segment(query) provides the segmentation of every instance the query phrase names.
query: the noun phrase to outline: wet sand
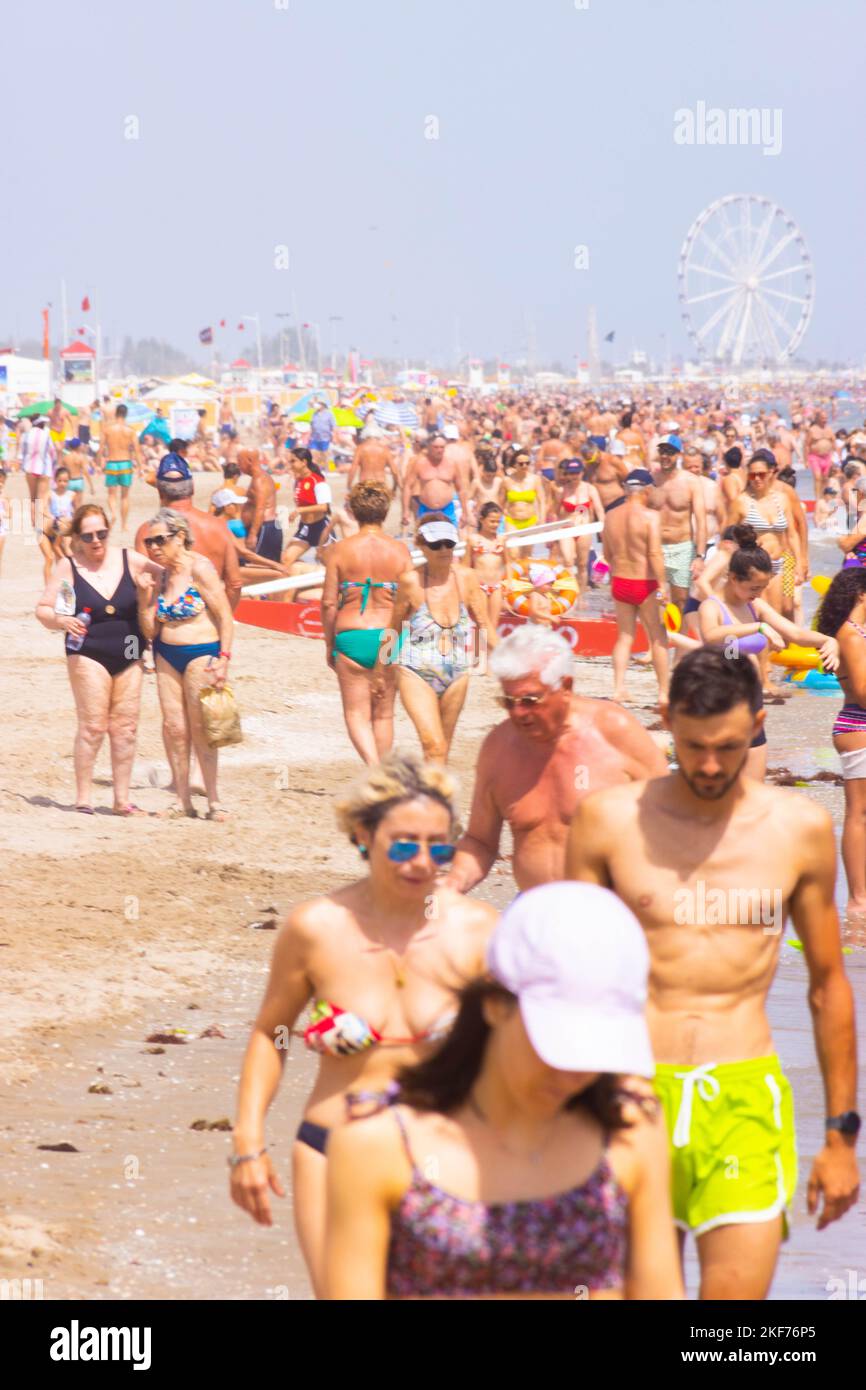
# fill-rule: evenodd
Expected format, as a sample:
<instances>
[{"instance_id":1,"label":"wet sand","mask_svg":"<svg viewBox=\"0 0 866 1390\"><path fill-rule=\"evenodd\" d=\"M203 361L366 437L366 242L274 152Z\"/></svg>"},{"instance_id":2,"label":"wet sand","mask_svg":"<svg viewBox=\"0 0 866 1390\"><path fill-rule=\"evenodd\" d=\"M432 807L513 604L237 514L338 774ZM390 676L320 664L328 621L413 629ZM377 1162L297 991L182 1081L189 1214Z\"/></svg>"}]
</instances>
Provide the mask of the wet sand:
<instances>
[{"instance_id":1,"label":"wet sand","mask_svg":"<svg viewBox=\"0 0 866 1390\"><path fill-rule=\"evenodd\" d=\"M335 830L331 801L360 771L342 724L338 692L319 643L239 627L231 676L244 714L245 743L221 754L222 798L233 814L226 825L77 816L72 808L72 705L59 638L41 628L31 615L40 587L41 560L35 546L14 535L7 542L0 585L0 693L6 733L0 796L0 840L6 889L0 943L4 985L0 1027L0 1163L4 1176L0 1224L0 1278L42 1278L46 1299L281 1299L310 1297L292 1230L289 1153L314 1063L293 1048L268 1124L269 1145L289 1194L276 1208L275 1227L261 1231L227 1200L227 1133L190 1127L231 1118L240 1061L268 968L274 933L249 924L283 917L292 903L355 876L358 858ZM804 1211L808 1159L820 1143L823 1101L812 1039L803 954L785 945L770 1007L779 1053L794 1083L802 1161L791 1242L781 1259L773 1297L826 1298L826 1281L856 1267L864 1236L864 1206L820 1235ZM771 762L808 775L822 765L836 771L829 737L836 701L800 693L787 706L768 709ZM155 685L145 683L133 800L154 813L170 804ZM475 678L453 751L466 808L479 741L499 717L491 682ZM611 686L608 662L581 661L576 682L583 693L607 696ZM514 891L504 863L483 888L484 896L503 906ZM826 804L841 823L842 789L821 783L802 792ZM866 998L863 942L847 962L861 1006ZM653 678L635 669L628 682L637 704L652 704ZM155 510L151 490L135 484L133 525ZM186 1042L149 1053L149 1035L181 1028ZM97 802L110 807L107 751L98 764ZM414 732L400 711L397 743L414 748ZM217 484L209 477L197 485L200 506ZM6 494L21 498L24 484L13 476ZM72 1145L77 1152L43 1151L44 1144Z\"/></svg>"}]
</instances>

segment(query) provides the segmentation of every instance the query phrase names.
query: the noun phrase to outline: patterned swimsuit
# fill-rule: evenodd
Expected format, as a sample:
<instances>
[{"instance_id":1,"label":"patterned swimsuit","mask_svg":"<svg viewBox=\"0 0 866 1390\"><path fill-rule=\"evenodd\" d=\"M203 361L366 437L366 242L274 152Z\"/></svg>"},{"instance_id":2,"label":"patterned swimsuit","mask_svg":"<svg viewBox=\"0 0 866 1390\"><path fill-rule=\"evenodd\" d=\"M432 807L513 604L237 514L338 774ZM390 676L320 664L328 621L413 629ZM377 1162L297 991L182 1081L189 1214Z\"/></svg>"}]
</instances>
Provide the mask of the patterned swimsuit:
<instances>
[{"instance_id":1,"label":"patterned swimsuit","mask_svg":"<svg viewBox=\"0 0 866 1390\"><path fill-rule=\"evenodd\" d=\"M593 1291L622 1289L625 1279L628 1232L628 1199L611 1171L606 1155L585 1183L567 1192L537 1199L491 1204L459 1198L430 1183L415 1163L401 1111L393 1110L412 1169L411 1182L392 1218L386 1289L391 1298L430 1297L470 1297L511 1294L573 1294L578 1285Z\"/></svg>"}]
</instances>

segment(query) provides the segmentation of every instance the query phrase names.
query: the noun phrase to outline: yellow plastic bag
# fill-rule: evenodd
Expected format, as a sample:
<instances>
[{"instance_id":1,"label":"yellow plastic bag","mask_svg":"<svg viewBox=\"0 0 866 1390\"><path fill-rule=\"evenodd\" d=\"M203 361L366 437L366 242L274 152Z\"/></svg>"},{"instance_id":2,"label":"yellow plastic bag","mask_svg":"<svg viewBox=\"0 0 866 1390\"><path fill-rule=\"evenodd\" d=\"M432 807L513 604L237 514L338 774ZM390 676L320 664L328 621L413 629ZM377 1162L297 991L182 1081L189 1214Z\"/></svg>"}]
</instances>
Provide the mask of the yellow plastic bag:
<instances>
[{"instance_id":1,"label":"yellow plastic bag","mask_svg":"<svg viewBox=\"0 0 866 1390\"><path fill-rule=\"evenodd\" d=\"M202 716L207 742L210 748L219 748L242 742L243 738L239 709L233 692L230 686L226 684L220 690L210 686L202 689L199 696Z\"/></svg>"}]
</instances>

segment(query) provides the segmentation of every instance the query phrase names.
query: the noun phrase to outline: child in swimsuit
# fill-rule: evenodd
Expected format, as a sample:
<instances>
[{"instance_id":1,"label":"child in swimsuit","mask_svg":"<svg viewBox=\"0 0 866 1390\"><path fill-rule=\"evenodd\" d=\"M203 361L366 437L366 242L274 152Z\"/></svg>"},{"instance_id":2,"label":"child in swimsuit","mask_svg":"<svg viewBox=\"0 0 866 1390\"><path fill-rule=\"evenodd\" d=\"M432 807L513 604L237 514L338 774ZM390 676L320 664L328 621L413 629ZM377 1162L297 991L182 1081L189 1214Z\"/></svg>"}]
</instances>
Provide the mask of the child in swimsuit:
<instances>
[{"instance_id":1,"label":"child in swimsuit","mask_svg":"<svg viewBox=\"0 0 866 1390\"><path fill-rule=\"evenodd\" d=\"M498 626L502 605L502 583L506 573L505 548L499 529L503 518L502 510L496 502L489 501L482 506L479 516L478 533L471 538L469 549L470 564L477 572L481 589L487 595L491 626Z\"/></svg>"}]
</instances>

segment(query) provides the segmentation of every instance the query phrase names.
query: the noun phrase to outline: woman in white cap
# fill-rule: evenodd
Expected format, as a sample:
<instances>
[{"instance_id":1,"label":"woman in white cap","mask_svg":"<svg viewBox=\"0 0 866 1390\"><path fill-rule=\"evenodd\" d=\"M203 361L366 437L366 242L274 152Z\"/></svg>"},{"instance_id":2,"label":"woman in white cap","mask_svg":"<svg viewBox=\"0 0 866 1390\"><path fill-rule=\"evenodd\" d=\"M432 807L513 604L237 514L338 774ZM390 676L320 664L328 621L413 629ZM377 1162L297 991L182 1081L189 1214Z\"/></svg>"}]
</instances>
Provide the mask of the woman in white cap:
<instances>
[{"instance_id":1,"label":"woman in white cap","mask_svg":"<svg viewBox=\"0 0 866 1390\"><path fill-rule=\"evenodd\" d=\"M384 667L390 662L396 663L399 693L418 734L426 761L446 763L457 721L467 695L469 672L476 663L476 638L470 619L485 632L488 646L496 646L495 630L490 626L487 601L474 570L454 564L454 552L460 538L453 522L442 511L426 513L415 537L425 560L419 571L412 567L401 575L392 613L392 636L381 645L373 683L374 695L385 688Z\"/></svg>"},{"instance_id":2,"label":"woman in white cap","mask_svg":"<svg viewBox=\"0 0 866 1390\"><path fill-rule=\"evenodd\" d=\"M654 1068L645 1015L649 961L644 934L634 915L612 892L594 885L555 883L532 890L516 900L495 929L488 951L489 975L464 989L453 1029L431 1057L399 1073L400 1105L334 1134L329 1148L327 1286L332 1299L437 1298L578 1298L679 1299L684 1296L672 1215L666 1135L652 1092L633 1077L652 1077Z\"/></svg>"}]
</instances>

